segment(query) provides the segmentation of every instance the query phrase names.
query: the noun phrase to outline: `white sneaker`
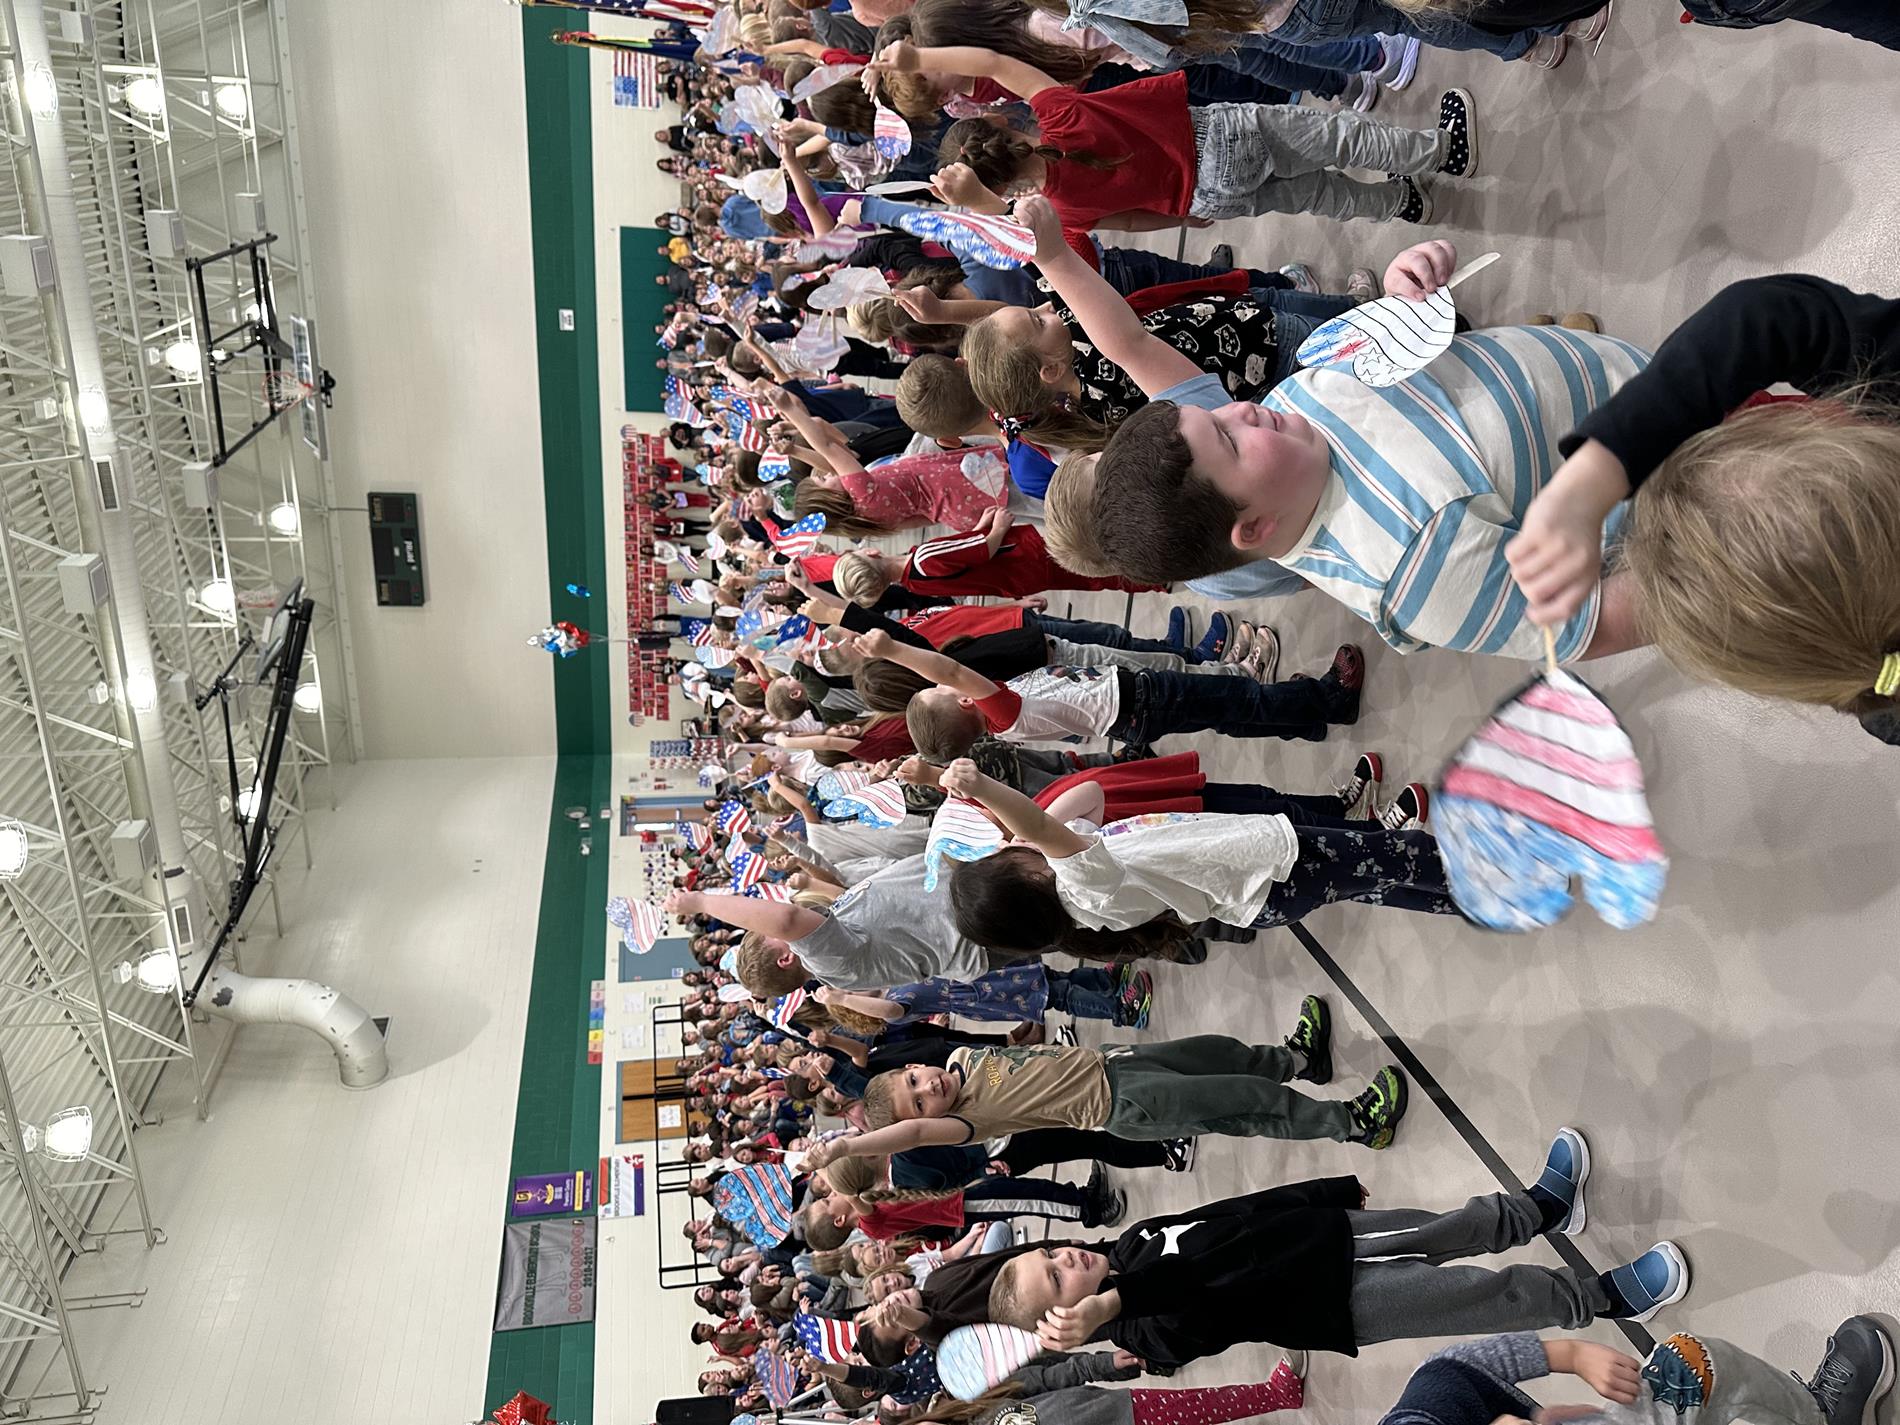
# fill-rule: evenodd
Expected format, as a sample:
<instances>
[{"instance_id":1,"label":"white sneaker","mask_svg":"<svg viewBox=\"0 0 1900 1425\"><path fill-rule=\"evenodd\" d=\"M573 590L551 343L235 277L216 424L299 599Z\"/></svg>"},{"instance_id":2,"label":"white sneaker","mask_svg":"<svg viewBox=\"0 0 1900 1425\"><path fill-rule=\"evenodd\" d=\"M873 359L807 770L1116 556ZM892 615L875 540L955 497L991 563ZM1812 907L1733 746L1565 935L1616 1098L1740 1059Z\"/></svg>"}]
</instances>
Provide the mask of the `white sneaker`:
<instances>
[{"instance_id":1,"label":"white sneaker","mask_svg":"<svg viewBox=\"0 0 1900 1425\"><path fill-rule=\"evenodd\" d=\"M1372 269L1361 267L1353 269L1347 280L1345 294L1356 303L1363 303L1374 300L1381 296L1381 284Z\"/></svg>"},{"instance_id":2,"label":"white sneaker","mask_svg":"<svg viewBox=\"0 0 1900 1425\"><path fill-rule=\"evenodd\" d=\"M1521 62L1525 62L1546 70L1553 70L1561 65L1570 47L1570 39L1566 34L1541 34L1531 48L1519 58Z\"/></svg>"},{"instance_id":3,"label":"white sneaker","mask_svg":"<svg viewBox=\"0 0 1900 1425\"><path fill-rule=\"evenodd\" d=\"M1283 265L1279 270L1280 275L1287 277L1292 283L1294 290L1309 294L1318 295L1321 291L1317 278L1310 267L1302 261Z\"/></svg>"},{"instance_id":4,"label":"white sneaker","mask_svg":"<svg viewBox=\"0 0 1900 1425\"><path fill-rule=\"evenodd\" d=\"M1362 113L1370 112L1376 105L1381 93L1381 86L1368 71L1349 75L1336 100L1340 108Z\"/></svg>"},{"instance_id":5,"label":"white sneaker","mask_svg":"<svg viewBox=\"0 0 1900 1425\"><path fill-rule=\"evenodd\" d=\"M1255 679L1262 683L1271 683L1275 681L1280 653L1280 644L1275 630L1268 625L1255 626L1252 648L1248 658L1248 666Z\"/></svg>"},{"instance_id":6,"label":"white sneaker","mask_svg":"<svg viewBox=\"0 0 1900 1425\"><path fill-rule=\"evenodd\" d=\"M1404 91L1415 75L1422 42L1417 37L1385 35L1379 37L1383 50L1383 59L1379 68L1368 72L1375 81L1393 92Z\"/></svg>"}]
</instances>

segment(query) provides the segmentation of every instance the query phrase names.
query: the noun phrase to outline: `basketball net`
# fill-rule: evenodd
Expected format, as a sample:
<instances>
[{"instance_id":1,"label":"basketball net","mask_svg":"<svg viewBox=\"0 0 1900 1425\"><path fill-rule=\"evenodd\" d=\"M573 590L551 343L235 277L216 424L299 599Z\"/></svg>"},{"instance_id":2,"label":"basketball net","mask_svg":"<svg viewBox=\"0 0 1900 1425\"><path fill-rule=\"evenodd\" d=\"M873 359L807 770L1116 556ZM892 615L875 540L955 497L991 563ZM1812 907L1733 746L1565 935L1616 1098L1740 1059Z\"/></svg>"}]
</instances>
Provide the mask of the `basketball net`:
<instances>
[{"instance_id":1,"label":"basketball net","mask_svg":"<svg viewBox=\"0 0 1900 1425\"><path fill-rule=\"evenodd\" d=\"M262 390L269 409L274 413L292 409L316 393L315 388L301 380L293 372L282 371L265 376L262 380Z\"/></svg>"}]
</instances>

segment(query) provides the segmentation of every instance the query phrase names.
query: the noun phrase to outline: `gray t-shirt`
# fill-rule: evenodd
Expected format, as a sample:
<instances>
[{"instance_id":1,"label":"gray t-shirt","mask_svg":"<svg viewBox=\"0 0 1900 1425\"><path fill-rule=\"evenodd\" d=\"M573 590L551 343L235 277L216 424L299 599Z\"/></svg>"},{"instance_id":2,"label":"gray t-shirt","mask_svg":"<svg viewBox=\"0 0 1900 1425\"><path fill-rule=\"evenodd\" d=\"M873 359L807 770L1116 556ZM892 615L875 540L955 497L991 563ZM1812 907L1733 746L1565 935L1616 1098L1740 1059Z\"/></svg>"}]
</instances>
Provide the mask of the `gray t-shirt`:
<instances>
[{"instance_id":1,"label":"gray t-shirt","mask_svg":"<svg viewBox=\"0 0 1900 1425\"><path fill-rule=\"evenodd\" d=\"M947 876L940 878L935 891L924 890L924 857L909 857L844 891L831 905L823 925L791 945L815 978L836 989L877 990L937 977L968 983L991 968L987 950L957 932L951 908Z\"/></svg>"}]
</instances>

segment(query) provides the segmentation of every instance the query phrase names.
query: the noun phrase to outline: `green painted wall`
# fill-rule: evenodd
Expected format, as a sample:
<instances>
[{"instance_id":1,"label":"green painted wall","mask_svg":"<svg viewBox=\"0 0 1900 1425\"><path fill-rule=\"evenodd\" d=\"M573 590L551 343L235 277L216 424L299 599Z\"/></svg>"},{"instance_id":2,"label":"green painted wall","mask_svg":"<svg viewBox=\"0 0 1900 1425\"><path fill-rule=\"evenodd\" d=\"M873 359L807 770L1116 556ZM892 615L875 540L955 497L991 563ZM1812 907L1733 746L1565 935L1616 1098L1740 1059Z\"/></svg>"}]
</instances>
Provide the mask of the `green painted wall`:
<instances>
[{"instance_id":1,"label":"green painted wall","mask_svg":"<svg viewBox=\"0 0 1900 1425\"><path fill-rule=\"evenodd\" d=\"M662 309L673 298L667 289L655 284L654 278L664 274L671 264L657 251L669 236L661 229L645 227L622 227L619 231L619 251L623 342L624 408L629 411L661 411L663 371L654 366L655 359L661 356L652 327L666 320Z\"/></svg>"},{"instance_id":2,"label":"green painted wall","mask_svg":"<svg viewBox=\"0 0 1900 1425\"><path fill-rule=\"evenodd\" d=\"M607 515L603 493L601 405L593 221L590 71L587 52L551 44L551 32L574 27L571 11L528 8L522 12L536 319L536 338L551 614L603 633L596 611L564 591L569 581L606 589ZM586 1065L587 1001L593 980L604 977L609 824L595 823L593 856L582 858L567 806L587 806L594 815L611 801L610 689L625 647L614 643L568 660L551 659L559 757L548 819L549 832L509 1174L597 1168L601 1067ZM520 1389L552 1403L556 1417L573 1425L593 1425L595 1329L592 1323L495 1334L484 1395L488 1413ZM509 1181L496 1182L497 1234L505 1220ZM561 309L575 313L574 330L560 330ZM524 610L529 626L543 615Z\"/></svg>"}]
</instances>

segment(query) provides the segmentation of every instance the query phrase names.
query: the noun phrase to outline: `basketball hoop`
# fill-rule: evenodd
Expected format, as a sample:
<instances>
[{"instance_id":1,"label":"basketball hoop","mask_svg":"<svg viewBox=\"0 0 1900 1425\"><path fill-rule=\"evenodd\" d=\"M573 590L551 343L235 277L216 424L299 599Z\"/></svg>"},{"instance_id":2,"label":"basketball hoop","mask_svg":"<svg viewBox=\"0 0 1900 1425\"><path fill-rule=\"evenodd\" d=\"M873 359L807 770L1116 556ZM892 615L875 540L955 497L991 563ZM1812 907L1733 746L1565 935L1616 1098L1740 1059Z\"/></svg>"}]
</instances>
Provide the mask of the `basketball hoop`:
<instances>
[{"instance_id":1,"label":"basketball hoop","mask_svg":"<svg viewBox=\"0 0 1900 1425\"><path fill-rule=\"evenodd\" d=\"M275 414L292 409L315 394L315 388L290 371L281 371L265 376L262 381L262 390L269 409Z\"/></svg>"}]
</instances>

